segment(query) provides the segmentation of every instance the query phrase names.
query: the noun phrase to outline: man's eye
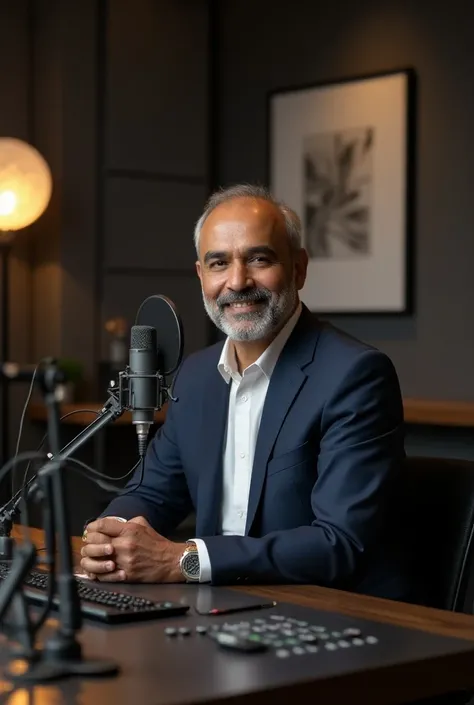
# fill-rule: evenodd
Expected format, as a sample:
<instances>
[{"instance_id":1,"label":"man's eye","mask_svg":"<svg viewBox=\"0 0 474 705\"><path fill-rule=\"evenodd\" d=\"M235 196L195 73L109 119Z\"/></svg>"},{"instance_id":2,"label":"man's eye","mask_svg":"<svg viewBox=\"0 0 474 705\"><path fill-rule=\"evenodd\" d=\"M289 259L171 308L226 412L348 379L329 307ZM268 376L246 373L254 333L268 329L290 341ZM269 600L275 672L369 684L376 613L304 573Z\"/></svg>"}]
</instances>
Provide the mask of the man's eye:
<instances>
[{"instance_id":1,"label":"man's eye","mask_svg":"<svg viewBox=\"0 0 474 705\"><path fill-rule=\"evenodd\" d=\"M268 264L270 261L268 257L261 255L253 257L250 261L253 263L260 264Z\"/></svg>"},{"instance_id":2,"label":"man's eye","mask_svg":"<svg viewBox=\"0 0 474 705\"><path fill-rule=\"evenodd\" d=\"M223 260L218 260L211 262L210 267L212 269L218 268L222 268L227 263Z\"/></svg>"}]
</instances>

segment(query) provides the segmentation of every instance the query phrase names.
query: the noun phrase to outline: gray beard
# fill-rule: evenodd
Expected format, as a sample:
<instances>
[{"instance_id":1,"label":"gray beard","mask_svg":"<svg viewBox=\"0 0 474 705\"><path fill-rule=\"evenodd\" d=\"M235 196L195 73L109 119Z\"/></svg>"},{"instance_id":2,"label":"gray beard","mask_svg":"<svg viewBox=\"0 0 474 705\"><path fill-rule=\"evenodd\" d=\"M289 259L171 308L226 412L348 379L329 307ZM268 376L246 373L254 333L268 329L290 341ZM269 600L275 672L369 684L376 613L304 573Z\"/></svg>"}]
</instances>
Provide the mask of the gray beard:
<instances>
[{"instance_id":1,"label":"gray beard","mask_svg":"<svg viewBox=\"0 0 474 705\"><path fill-rule=\"evenodd\" d=\"M202 292L204 306L207 314L216 327L232 340L239 342L261 340L277 332L283 326L297 306L298 296L296 286L293 284L279 294L273 294L271 299L262 304L260 311L250 312L244 312L233 316L234 321L230 322L226 316L225 308L206 298L203 291ZM239 326L240 321L247 324L243 327Z\"/></svg>"}]
</instances>

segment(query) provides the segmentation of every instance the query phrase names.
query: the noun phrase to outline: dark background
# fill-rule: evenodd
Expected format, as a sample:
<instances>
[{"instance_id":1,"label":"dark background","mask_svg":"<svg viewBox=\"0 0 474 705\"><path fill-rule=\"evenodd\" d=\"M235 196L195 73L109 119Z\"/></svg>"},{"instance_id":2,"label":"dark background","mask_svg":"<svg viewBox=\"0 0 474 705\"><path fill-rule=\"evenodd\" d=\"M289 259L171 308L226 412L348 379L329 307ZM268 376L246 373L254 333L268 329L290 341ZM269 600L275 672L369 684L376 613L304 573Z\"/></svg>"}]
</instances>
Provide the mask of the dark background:
<instances>
[{"instance_id":1,"label":"dark background","mask_svg":"<svg viewBox=\"0 0 474 705\"><path fill-rule=\"evenodd\" d=\"M83 399L105 398L97 385L97 364L106 354L105 319L118 314L132 320L141 301L151 293L164 293L176 302L184 323L187 353L210 342L214 335L203 313L200 289L195 273L192 228L212 187L243 181L266 181L266 103L269 90L411 67L417 74L417 94L414 313L406 316L341 316L333 319L337 325L386 351L394 361L405 397L447 400L474 400L474 325L471 302L474 297L474 172L472 164L474 41L474 6L455 0L436 7L428 1L378 0L334 0L330 3L251 0L83 0L0 0L0 135L18 137L34 144L49 162L54 178L54 195L46 214L30 229L18 233L11 265L11 353L14 360L33 362L46 353L82 359L88 372ZM408 451L474 457L470 430L407 428ZM14 440L26 389L21 384L11 390L11 433ZM23 448L36 441L40 430L27 422ZM114 429L111 452L120 444Z\"/></svg>"}]
</instances>

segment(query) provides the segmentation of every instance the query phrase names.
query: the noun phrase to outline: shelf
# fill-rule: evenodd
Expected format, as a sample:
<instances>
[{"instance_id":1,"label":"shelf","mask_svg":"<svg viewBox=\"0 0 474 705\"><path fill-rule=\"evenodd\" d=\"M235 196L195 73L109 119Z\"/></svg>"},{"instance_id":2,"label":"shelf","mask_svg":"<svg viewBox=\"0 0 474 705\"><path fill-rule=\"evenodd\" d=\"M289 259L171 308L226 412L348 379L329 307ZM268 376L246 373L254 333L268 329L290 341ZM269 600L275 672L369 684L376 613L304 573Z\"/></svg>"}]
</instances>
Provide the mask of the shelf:
<instances>
[{"instance_id":1,"label":"shelf","mask_svg":"<svg viewBox=\"0 0 474 705\"><path fill-rule=\"evenodd\" d=\"M408 398L404 400L404 409L405 423L410 424L463 427L474 427L474 402L441 401ZM86 426L94 419L93 414L78 411L82 409L89 409L97 411L101 410L101 404L97 402L85 402L78 404L61 404L61 416L75 410L79 412L65 419L62 423L80 426ZM29 416L31 420L46 422L46 410L42 403L34 403L29 407ZM131 425L131 412L126 412L115 421L113 425ZM166 406L155 414L155 423L160 424L164 422L166 411Z\"/></svg>"},{"instance_id":2,"label":"shelf","mask_svg":"<svg viewBox=\"0 0 474 705\"><path fill-rule=\"evenodd\" d=\"M95 414L80 411L86 409L100 411L103 405L98 402L81 402L83 403L65 404L61 404L60 410L61 416L73 412L77 412L63 420L62 423L71 425L82 426L87 426L95 419ZM47 411L44 405L40 403L35 403L30 405L29 410L29 418L34 421L47 422ZM131 412L126 412L113 422L113 425L130 425L132 421ZM155 423L162 424L165 418L165 406L163 409L155 413Z\"/></svg>"},{"instance_id":3,"label":"shelf","mask_svg":"<svg viewBox=\"0 0 474 705\"><path fill-rule=\"evenodd\" d=\"M418 399L406 398L404 401L404 410L405 422L409 424L419 424L443 426L468 427L474 427L474 402L446 401L442 401Z\"/></svg>"}]
</instances>

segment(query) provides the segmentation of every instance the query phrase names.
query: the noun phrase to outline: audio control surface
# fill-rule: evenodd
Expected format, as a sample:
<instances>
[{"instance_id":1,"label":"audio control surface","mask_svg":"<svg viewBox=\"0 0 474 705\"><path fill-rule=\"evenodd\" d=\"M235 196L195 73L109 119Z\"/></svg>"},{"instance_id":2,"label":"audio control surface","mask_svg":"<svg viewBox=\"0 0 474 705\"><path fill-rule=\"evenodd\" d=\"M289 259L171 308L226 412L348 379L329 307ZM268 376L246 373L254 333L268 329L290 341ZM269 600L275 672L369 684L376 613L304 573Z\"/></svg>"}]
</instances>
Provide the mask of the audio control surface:
<instances>
[{"instance_id":1,"label":"audio control surface","mask_svg":"<svg viewBox=\"0 0 474 705\"><path fill-rule=\"evenodd\" d=\"M375 646L378 642L378 637L357 627L351 626L332 629L324 624L311 622L306 619L300 619L282 614L276 613L266 618L261 617L237 622L228 622L218 625L211 625L208 633L220 646L236 650L252 652L271 650L277 658L285 659L291 656L299 656L307 654L315 654L322 650L329 652L367 646Z\"/></svg>"}]
</instances>

